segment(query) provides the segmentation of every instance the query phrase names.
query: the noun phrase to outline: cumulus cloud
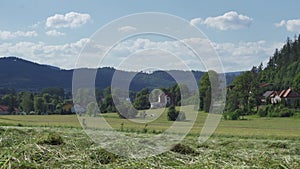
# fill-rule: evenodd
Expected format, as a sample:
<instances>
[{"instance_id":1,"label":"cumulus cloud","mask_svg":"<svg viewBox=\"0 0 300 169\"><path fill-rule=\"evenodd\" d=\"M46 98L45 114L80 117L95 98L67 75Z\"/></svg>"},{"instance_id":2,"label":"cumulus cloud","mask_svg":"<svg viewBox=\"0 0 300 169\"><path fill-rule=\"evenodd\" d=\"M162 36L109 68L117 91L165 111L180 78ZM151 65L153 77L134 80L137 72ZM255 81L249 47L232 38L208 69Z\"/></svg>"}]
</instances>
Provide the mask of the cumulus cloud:
<instances>
[{"instance_id":1,"label":"cumulus cloud","mask_svg":"<svg viewBox=\"0 0 300 169\"><path fill-rule=\"evenodd\" d=\"M203 19L199 18L195 18L191 20L190 23L191 25L196 26L202 24L203 24L204 20L203 22Z\"/></svg>"},{"instance_id":2,"label":"cumulus cloud","mask_svg":"<svg viewBox=\"0 0 300 169\"><path fill-rule=\"evenodd\" d=\"M215 52L210 49L216 50L219 55L224 67L224 70L228 72L233 71L248 70L252 68L252 66L258 65L262 62L266 62L273 53L276 48L282 47L283 43L275 43L263 41L232 43L212 43L213 48L210 48L210 43L204 39L194 38L186 39L179 41L159 41L142 38L137 38L124 41L113 47L102 61L100 66L111 66L119 68L121 63L125 67L133 69L140 71L143 66L157 67L161 69L184 69L186 66L194 70L206 70L208 64L212 64L210 67L216 63L216 59L213 58L211 54ZM78 41L61 45L48 45L42 42L32 43L34 42L4 43L0 44L0 56L8 56L13 55L23 57L23 58L45 64L48 64L68 69L74 68L79 54L83 47L85 46L87 50L86 55L81 59L85 62L76 65L80 67L89 67L89 65L98 66L99 61L99 57L111 48L108 46L102 46L95 44L90 39L80 39ZM191 47L198 46L202 55L199 57L195 56L193 51L187 48L182 42L190 44ZM89 42L88 46L84 45Z\"/></svg>"},{"instance_id":3,"label":"cumulus cloud","mask_svg":"<svg viewBox=\"0 0 300 169\"><path fill-rule=\"evenodd\" d=\"M50 28L74 28L79 27L85 24L91 20L91 16L89 14L73 12L70 12L63 15L64 14L56 14L47 18L45 25Z\"/></svg>"},{"instance_id":4,"label":"cumulus cloud","mask_svg":"<svg viewBox=\"0 0 300 169\"><path fill-rule=\"evenodd\" d=\"M249 70L254 66L258 66L261 62L265 65L268 60L270 56L272 56L276 48L281 48L283 44L284 43L274 42L269 42L265 41L261 40L263 41L247 42L241 42L236 44L232 43L213 43L214 48L215 48L219 55L224 66L226 71L248 70Z\"/></svg>"},{"instance_id":5,"label":"cumulus cloud","mask_svg":"<svg viewBox=\"0 0 300 169\"><path fill-rule=\"evenodd\" d=\"M132 26L122 26L124 27L120 27L118 30L118 31L123 32L130 32L138 30L134 27Z\"/></svg>"},{"instance_id":6,"label":"cumulus cloud","mask_svg":"<svg viewBox=\"0 0 300 169\"><path fill-rule=\"evenodd\" d=\"M51 36L62 36L67 35L65 33L57 31L58 30L49 30L51 31L47 31L46 34L46 35Z\"/></svg>"},{"instance_id":7,"label":"cumulus cloud","mask_svg":"<svg viewBox=\"0 0 300 169\"><path fill-rule=\"evenodd\" d=\"M234 11L231 11L224 14L224 15L213 17L207 17L206 19L196 18L191 20L190 23L195 26L201 24L203 24L209 27L221 30L236 30L250 27L253 22L253 19L245 15L239 14L238 13Z\"/></svg>"},{"instance_id":8,"label":"cumulus cloud","mask_svg":"<svg viewBox=\"0 0 300 169\"><path fill-rule=\"evenodd\" d=\"M300 19L295 19L293 20L282 20L281 22L277 23L275 23L276 28L277 27L281 27L285 26L287 31L294 32L300 32Z\"/></svg>"},{"instance_id":9,"label":"cumulus cloud","mask_svg":"<svg viewBox=\"0 0 300 169\"><path fill-rule=\"evenodd\" d=\"M119 44L114 48L113 48L104 62L107 61L107 65L122 59L126 62L127 57L132 55L130 54L138 53L134 56L144 56L141 63L136 65L137 68L144 63L151 65L155 64L151 62L156 62L157 65L164 64L166 69L176 69L180 63L176 62L176 58L172 59L168 63L160 61L165 57L168 58L165 51L169 51L173 55L178 57L184 61L182 62L192 69L202 70L206 70L207 67L213 67L213 64L216 64L217 58L211 58L212 51L206 49L210 48L209 44L205 39L193 38L181 40L184 42L191 44L194 46L199 46L201 61L196 57L195 57L193 52L184 47L179 41L163 41L159 42L146 39L140 38L138 39L125 41ZM212 43L213 48L218 54L224 67L224 70L228 72L233 71L250 70L254 66L258 66L261 62L265 64L268 60L270 56L272 56L276 48L281 48L284 43L274 42L269 42L263 40L259 41L234 43ZM156 55L153 55L154 51L149 51L143 52L147 49L160 49L163 51L155 51ZM151 60L146 62L147 58ZM117 64L112 66L119 66Z\"/></svg>"},{"instance_id":10,"label":"cumulus cloud","mask_svg":"<svg viewBox=\"0 0 300 169\"><path fill-rule=\"evenodd\" d=\"M74 66L77 60L78 54L79 56L80 51L87 42L89 42L89 39L85 38L84 38L74 42L61 45L48 45L42 42L38 42L36 43L32 42L28 42L8 43L4 43L0 44L0 56L17 56L22 58L28 60L36 62L43 64L48 64L68 69L69 68L74 68Z\"/></svg>"},{"instance_id":11,"label":"cumulus cloud","mask_svg":"<svg viewBox=\"0 0 300 169\"><path fill-rule=\"evenodd\" d=\"M12 32L10 31L1 31L0 29L0 39L5 40L12 39L20 37L31 37L38 36L37 32L35 31L25 31L27 32L21 31Z\"/></svg>"},{"instance_id":12,"label":"cumulus cloud","mask_svg":"<svg viewBox=\"0 0 300 169\"><path fill-rule=\"evenodd\" d=\"M285 20L280 21L282 22L276 23L275 22L275 27L280 27L285 26L286 22Z\"/></svg>"}]
</instances>

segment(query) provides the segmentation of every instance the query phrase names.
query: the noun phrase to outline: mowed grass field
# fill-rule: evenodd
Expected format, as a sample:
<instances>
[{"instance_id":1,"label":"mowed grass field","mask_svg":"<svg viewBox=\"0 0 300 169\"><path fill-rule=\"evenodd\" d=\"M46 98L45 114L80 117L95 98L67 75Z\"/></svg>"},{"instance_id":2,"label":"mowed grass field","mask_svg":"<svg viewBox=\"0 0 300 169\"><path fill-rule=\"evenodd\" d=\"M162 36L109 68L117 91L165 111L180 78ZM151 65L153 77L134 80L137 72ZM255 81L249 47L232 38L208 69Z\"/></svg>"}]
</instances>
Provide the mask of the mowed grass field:
<instances>
[{"instance_id":1,"label":"mowed grass field","mask_svg":"<svg viewBox=\"0 0 300 169\"><path fill-rule=\"evenodd\" d=\"M132 120L120 119L116 113L110 113L104 114L100 117L91 118L86 116L66 115L24 116L0 116L0 169L5 168L77 168L124 168L128 169L153 168L190 168L194 169L209 168L277 168L299 169L300 164L300 118L268 118L246 117L246 120L230 121L221 120L213 136L203 143L198 143L198 137L208 114L200 111L194 124L191 118L195 115L192 111L192 107L185 107L184 110L188 120L183 122L177 122L181 128L193 124L190 132L181 143L175 145L168 151L158 155L140 159L121 156L111 153L100 147L83 131L79 121L85 119L86 127L94 127L104 120L114 129L120 130L123 125L123 132L127 132L125 135L135 137L151 137L155 134L164 131L174 124L167 120L167 112L160 110L151 110L146 113L151 116L144 118L137 118ZM148 132L143 132L146 126Z\"/></svg>"},{"instance_id":2,"label":"mowed grass field","mask_svg":"<svg viewBox=\"0 0 300 169\"><path fill-rule=\"evenodd\" d=\"M113 129L127 131L133 132L137 131L141 131L146 127L148 131L158 132L162 132L172 126L173 122L167 120L167 112L160 109L153 110L148 110L147 114L153 117L140 118L129 120L119 118L118 113L108 113L104 114L100 117L78 117L75 115L26 115L28 116L20 115L11 115L0 116L0 125L5 126L49 127L77 128L81 128L81 124L79 123L79 119L86 119L87 126L91 125L87 122L96 121L91 126L102 126L97 124L97 120L99 119L105 120ZM232 136L255 137L289 137L300 138L300 118L260 118L251 116L246 118L245 120L230 121L221 119L215 132L213 133L216 135ZM199 135L201 131L208 114L200 111L197 115L193 114L191 116L192 108L188 106L183 108L184 112L186 113L187 119L185 122L177 122L183 127L188 127L192 124L192 127L189 134L194 135ZM191 118L197 117L195 121Z\"/></svg>"}]
</instances>

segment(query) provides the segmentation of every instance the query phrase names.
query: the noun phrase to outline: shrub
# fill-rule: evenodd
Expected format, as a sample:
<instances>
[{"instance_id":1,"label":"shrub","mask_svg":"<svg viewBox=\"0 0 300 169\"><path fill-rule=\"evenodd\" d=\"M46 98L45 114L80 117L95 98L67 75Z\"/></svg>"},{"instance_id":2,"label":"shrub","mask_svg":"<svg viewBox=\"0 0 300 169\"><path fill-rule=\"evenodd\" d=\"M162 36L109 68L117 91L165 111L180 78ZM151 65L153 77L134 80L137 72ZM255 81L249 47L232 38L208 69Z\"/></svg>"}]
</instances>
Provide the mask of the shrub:
<instances>
[{"instance_id":1,"label":"shrub","mask_svg":"<svg viewBox=\"0 0 300 169\"><path fill-rule=\"evenodd\" d=\"M168 120L171 121L177 121L175 120L180 121L185 120L185 114L182 112L177 111L175 108L175 106L170 106L168 110L168 115L167 113L168 117Z\"/></svg>"},{"instance_id":2,"label":"shrub","mask_svg":"<svg viewBox=\"0 0 300 169\"><path fill-rule=\"evenodd\" d=\"M175 106L170 106L168 110L168 115L167 113L168 117L168 120L171 121L176 121L177 117L179 113L180 112L176 111Z\"/></svg>"},{"instance_id":3,"label":"shrub","mask_svg":"<svg viewBox=\"0 0 300 169\"><path fill-rule=\"evenodd\" d=\"M295 107L293 108L299 108L300 106L300 102L297 98L294 102L293 106Z\"/></svg>"},{"instance_id":4,"label":"shrub","mask_svg":"<svg viewBox=\"0 0 300 169\"><path fill-rule=\"evenodd\" d=\"M265 108L267 109L265 110L268 110L267 113L269 117L289 117L293 116L295 111L292 110L288 108L283 106L284 105L274 106L271 105L271 108L270 106Z\"/></svg>"},{"instance_id":5,"label":"shrub","mask_svg":"<svg viewBox=\"0 0 300 169\"><path fill-rule=\"evenodd\" d=\"M289 117L293 116L293 111L287 108L282 109L279 113L279 117Z\"/></svg>"},{"instance_id":6,"label":"shrub","mask_svg":"<svg viewBox=\"0 0 300 169\"><path fill-rule=\"evenodd\" d=\"M224 119L227 120L238 120L240 117L242 113L242 110L240 109L238 109L233 112L225 112L223 115Z\"/></svg>"},{"instance_id":7,"label":"shrub","mask_svg":"<svg viewBox=\"0 0 300 169\"><path fill-rule=\"evenodd\" d=\"M267 113L266 108L262 108L258 110L258 115L261 117L266 117L267 115Z\"/></svg>"}]
</instances>

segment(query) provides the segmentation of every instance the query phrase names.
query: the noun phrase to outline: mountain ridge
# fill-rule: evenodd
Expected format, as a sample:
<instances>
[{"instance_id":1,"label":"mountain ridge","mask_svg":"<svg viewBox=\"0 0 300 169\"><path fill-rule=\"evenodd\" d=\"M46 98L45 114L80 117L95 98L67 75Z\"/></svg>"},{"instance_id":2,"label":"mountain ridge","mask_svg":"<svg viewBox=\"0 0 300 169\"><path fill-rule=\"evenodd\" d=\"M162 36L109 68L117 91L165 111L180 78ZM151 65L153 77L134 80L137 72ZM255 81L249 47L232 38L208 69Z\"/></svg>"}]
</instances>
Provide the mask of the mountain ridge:
<instances>
[{"instance_id":1,"label":"mountain ridge","mask_svg":"<svg viewBox=\"0 0 300 169\"><path fill-rule=\"evenodd\" d=\"M59 68L54 66L35 63L30 61L19 58L15 56L10 56L8 57L1 57L0 60L0 79L0 87L5 88L13 88L17 90L23 90L38 91L44 88L51 87L59 87L64 89L70 91L72 87L72 82L73 74L74 70L83 70L87 72L85 73L95 72L95 69L88 68L72 69L68 70ZM122 73L124 80L127 77L134 76L130 86L130 90L138 91L146 87L150 89L163 87L164 88L169 87L177 83L172 77L168 74L172 72L172 73L183 77L189 73L193 74L198 83L204 72L200 71L193 71L171 70L165 71L159 70L151 73L139 72L131 72L127 71L119 70L109 67L104 67L99 69L98 67L96 76L95 85L101 90L111 85L112 78L115 72ZM233 72L231 73L227 73L227 85L231 82L235 76L241 73L239 72Z\"/></svg>"}]
</instances>

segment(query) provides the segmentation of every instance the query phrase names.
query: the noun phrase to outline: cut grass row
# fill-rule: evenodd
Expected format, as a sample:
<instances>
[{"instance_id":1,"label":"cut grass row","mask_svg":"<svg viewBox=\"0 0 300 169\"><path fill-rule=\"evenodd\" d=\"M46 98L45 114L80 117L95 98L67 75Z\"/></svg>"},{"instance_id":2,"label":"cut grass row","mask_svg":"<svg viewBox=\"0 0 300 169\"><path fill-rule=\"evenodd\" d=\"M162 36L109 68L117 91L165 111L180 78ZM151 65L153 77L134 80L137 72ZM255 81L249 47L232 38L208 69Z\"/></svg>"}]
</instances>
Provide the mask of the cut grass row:
<instances>
[{"instance_id":1,"label":"cut grass row","mask_svg":"<svg viewBox=\"0 0 300 169\"><path fill-rule=\"evenodd\" d=\"M234 138L215 136L211 137L206 143L200 144L195 137L187 137L178 145L174 146L171 150L159 155L149 157L141 159L133 159L113 154L97 146L97 144L90 140L85 133L78 129L62 128L52 128L46 129L37 127L33 128L15 128L11 127L5 128L0 127L0 168L83 168L131 168L135 169L144 168L241 168L286 168L297 169L300 165L300 144L299 140L284 140L241 138L234 137Z\"/></svg>"}]
</instances>

